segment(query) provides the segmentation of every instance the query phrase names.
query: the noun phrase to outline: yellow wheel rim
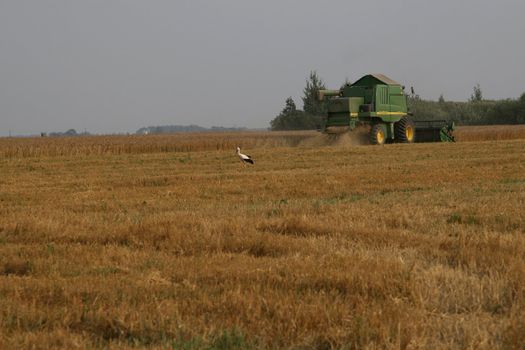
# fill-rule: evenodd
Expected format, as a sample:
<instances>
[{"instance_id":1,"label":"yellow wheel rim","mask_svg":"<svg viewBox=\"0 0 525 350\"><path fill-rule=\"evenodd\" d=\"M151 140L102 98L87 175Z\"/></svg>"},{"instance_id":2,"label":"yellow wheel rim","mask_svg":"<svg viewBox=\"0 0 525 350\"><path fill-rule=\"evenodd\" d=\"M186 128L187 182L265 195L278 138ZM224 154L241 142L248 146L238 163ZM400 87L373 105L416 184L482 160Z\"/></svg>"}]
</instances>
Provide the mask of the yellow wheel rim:
<instances>
[{"instance_id":1,"label":"yellow wheel rim","mask_svg":"<svg viewBox=\"0 0 525 350\"><path fill-rule=\"evenodd\" d=\"M380 128L377 132L376 136L378 144L383 144L385 140L385 136L383 130L381 129Z\"/></svg>"},{"instance_id":2,"label":"yellow wheel rim","mask_svg":"<svg viewBox=\"0 0 525 350\"><path fill-rule=\"evenodd\" d=\"M414 131L412 127L411 126L407 126L405 130L406 137L409 142L413 141L414 135Z\"/></svg>"}]
</instances>

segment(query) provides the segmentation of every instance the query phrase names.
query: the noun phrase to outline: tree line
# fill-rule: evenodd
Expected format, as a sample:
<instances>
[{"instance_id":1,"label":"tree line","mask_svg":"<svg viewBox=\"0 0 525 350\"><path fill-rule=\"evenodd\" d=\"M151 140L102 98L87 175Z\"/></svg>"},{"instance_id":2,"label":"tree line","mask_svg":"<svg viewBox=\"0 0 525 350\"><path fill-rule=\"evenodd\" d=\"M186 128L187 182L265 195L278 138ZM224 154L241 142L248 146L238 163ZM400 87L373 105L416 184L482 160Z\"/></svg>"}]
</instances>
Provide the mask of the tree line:
<instances>
[{"instance_id":1,"label":"tree line","mask_svg":"<svg viewBox=\"0 0 525 350\"><path fill-rule=\"evenodd\" d=\"M525 92L517 99L488 100L484 99L481 87L478 83L474 88L469 101L461 102L446 101L443 95L439 96L438 101L425 100L413 93L407 96L409 111L414 115L414 119L427 120L437 120L441 119L453 121L457 124L464 125L507 124L525 124ZM297 130L320 129L327 110L327 101L318 101L318 91L326 88L324 83L315 71L312 71L306 81L302 96L303 110L298 109L293 99L289 96L285 101L285 105L281 112L270 122L271 130Z\"/></svg>"},{"instance_id":2,"label":"tree line","mask_svg":"<svg viewBox=\"0 0 525 350\"><path fill-rule=\"evenodd\" d=\"M464 125L483 125L506 124L525 124L525 92L519 98L515 99L492 100L478 99L473 99L463 102L445 101L442 95L438 101L425 100L421 99L417 96L409 96L408 101L409 110L413 113L415 119L425 119L434 120L443 119L453 121L457 124Z\"/></svg>"},{"instance_id":3,"label":"tree line","mask_svg":"<svg viewBox=\"0 0 525 350\"><path fill-rule=\"evenodd\" d=\"M209 128L203 127L197 125L191 124L193 125L171 125L153 126L143 127L138 130L134 133L139 135L156 134L182 133L186 132L221 132L244 131L248 129L241 127L229 127L213 126Z\"/></svg>"},{"instance_id":4,"label":"tree line","mask_svg":"<svg viewBox=\"0 0 525 350\"><path fill-rule=\"evenodd\" d=\"M293 99L289 96L285 101L285 105L280 114L270 121L271 130L300 130L317 129L321 127L323 115L325 117L327 110L327 106L325 101L319 101L318 96L318 91L326 88L324 83L315 71L311 71L305 87L303 90L303 110L297 109L296 105Z\"/></svg>"}]
</instances>

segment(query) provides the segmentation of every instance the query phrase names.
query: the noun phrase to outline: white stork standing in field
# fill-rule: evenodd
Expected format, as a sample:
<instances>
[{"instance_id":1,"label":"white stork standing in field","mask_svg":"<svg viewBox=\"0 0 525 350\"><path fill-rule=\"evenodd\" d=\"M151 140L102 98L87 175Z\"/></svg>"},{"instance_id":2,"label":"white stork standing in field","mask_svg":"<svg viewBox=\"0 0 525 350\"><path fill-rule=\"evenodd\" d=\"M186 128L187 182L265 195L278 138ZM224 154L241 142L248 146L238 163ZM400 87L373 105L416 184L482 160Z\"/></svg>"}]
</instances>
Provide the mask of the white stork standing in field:
<instances>
[{"instance_id":1,"label":"white stork standing in field","mask_svg":"<svg viewBox=\"0 0 525 350\"><path fill-rule=\"evenodd\" d=\"M254 164L254 162L251 158L251 156L243 154L240 151L240 147L237 147L237 154L239 157L242 163L245 164L247 163Z\"/></svg>"}]
</instances>

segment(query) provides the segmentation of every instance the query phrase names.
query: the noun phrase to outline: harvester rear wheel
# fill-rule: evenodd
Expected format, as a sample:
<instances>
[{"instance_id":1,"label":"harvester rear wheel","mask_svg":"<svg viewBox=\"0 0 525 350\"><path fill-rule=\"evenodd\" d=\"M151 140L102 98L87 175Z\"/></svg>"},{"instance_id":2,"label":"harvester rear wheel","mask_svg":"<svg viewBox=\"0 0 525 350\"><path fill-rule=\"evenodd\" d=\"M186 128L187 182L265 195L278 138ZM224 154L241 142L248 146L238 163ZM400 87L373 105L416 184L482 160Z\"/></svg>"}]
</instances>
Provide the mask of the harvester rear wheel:
<instances>
[{"instance_id":1,"label":"harvester rear wheel","mask_svg":"<svg viewBox=\"0 0 525 350\"><path fill-rule=\"evenodd\" d=\"M407 117L402 117L398 122L394 124L394 131L395 137L397 142L408 143L413 143L415 139L415 126L412 120Z\"/></svg>"},{"instance_id":2,"label":"harvester rear wheel","mask_svg":"<svg viewBox=\"0 0 525 350\"><path fill-rule=\"evenodd\" d=\"M376 124L372 126L370 133L370 140L371 144L381 145L385 143L386 141L386 135L384 129L381 124Z\"/></svg>"}]
</instances>

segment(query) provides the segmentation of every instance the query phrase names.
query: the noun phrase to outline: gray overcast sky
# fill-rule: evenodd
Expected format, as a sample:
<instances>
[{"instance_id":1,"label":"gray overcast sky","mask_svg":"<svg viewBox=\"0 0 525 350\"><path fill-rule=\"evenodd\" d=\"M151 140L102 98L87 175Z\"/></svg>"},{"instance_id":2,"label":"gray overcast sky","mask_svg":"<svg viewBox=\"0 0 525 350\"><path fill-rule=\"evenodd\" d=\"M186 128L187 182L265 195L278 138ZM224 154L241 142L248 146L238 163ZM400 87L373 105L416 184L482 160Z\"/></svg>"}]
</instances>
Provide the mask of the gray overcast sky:
<instances>
[{"instance_id":1,"label":"gray overcast sky","mask_svg":"<svg viewBox=\"0 0 525 350\"><path fill-rule=\"evenodd\" d=\"M525 0L433 0L363 1L269 0L261 1L239 0L208 1L198 0L0 0L0 135L61 131L71 128L98 133L133 132L142 126L176 124L197 124L203 126L227 126L268 127L269 121L283 109L285 97L292 96L300 108L302 90L310 70L316 70L328 87L338 88L346 77L352 81L367 73L381 72L408 86L413 86L423 98L437 99L441 93L449 100L467 100L475 84L479 83L486 98L515 98L525 91L525 20Z\"/></svg>"}]
</instances>

